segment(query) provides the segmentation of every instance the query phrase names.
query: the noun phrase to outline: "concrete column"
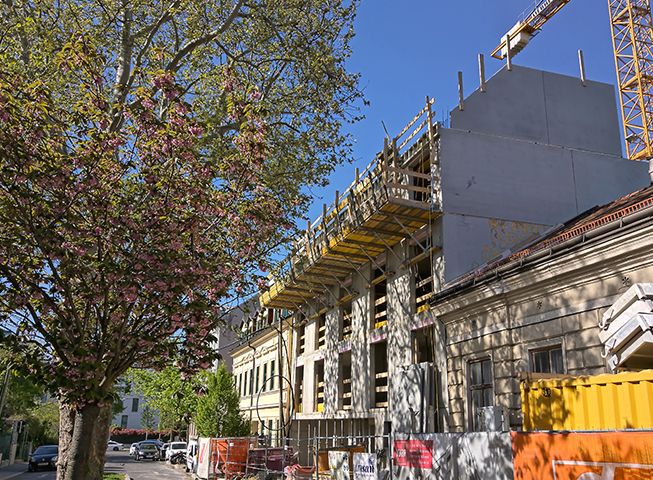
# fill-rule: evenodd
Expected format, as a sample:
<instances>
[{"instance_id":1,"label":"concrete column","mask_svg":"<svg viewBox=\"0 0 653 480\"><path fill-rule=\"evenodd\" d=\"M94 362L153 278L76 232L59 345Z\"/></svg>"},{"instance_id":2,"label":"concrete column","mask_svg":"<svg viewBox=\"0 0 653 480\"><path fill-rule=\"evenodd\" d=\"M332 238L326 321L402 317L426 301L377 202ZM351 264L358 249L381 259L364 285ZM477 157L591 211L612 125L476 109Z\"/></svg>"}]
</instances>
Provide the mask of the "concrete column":
<instances>
[{"instance_id":1,"label":"concrete column","mask_svg":"<svg viewBox=\"0 0 653 480\"><path fill-rule=\"evenodd\" d=\"M324 393L325 397L325 413L334 413L338 408L338 393L341 377L341 373L339 367L339 357L338 348L340 307L335 307L326 313L326 327L325 336L326 334L324 367L325 389Z\"/></svg>"},{"instance_id":2,"label":"concrete column","mask_svg":"<svg viewBox=\"0 0 653 480\"><path fill-rule=\"evenodd\" d=\"M389 412L392 408L393 386L393 377L397 367L412 363L412 354L410 320L412 316L412 303L414 299L414 290L412 286L414 282L410 269L399 269L398 260L393 254L388 254L388 269L396 272L393 278L388 279L387 286L388 347L388 392ZM405 242L394 247L399 257L403 257L403 249L409 248Z\"/></svg>"},{"instance_id":3,"label":"concrete column","mask_svg":"<svg viewBox=\"0 0 653 480\"><path fill-rule=\"evenodd\" d=\"M352 348L351 353L352 391L352 410L356 412L364 412L370 409L370 348L368 336L371 312L370 291L367 287L367 283L360 275L354 274L352 288L360 294L352 300L352 334L351 338ZM360 269L361 274L368 280L371 276L371 267L367 265Z\"/></svg>"}]
</instances>

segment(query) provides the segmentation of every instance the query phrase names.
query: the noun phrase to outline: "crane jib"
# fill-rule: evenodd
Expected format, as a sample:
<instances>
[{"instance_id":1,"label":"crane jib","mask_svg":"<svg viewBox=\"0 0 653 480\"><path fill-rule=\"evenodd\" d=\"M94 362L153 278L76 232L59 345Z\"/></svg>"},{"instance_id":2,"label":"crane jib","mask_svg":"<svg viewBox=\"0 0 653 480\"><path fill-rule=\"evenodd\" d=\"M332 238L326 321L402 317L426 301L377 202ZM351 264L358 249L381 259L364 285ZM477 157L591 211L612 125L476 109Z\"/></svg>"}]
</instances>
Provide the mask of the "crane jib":
<instances>
[{"instance_id":1,"label":"crane jib","mask_svg":"<svg viewBox=\"0 0 653 480\"><path fill-rule=\"evenodd\" d=\"M527 22L529 22L533 19L541 15L545 17L549 15L550 11L553 10L561 3L560 0L544 0L538 5L528 17Z\"/></svg>"}]
</instances>

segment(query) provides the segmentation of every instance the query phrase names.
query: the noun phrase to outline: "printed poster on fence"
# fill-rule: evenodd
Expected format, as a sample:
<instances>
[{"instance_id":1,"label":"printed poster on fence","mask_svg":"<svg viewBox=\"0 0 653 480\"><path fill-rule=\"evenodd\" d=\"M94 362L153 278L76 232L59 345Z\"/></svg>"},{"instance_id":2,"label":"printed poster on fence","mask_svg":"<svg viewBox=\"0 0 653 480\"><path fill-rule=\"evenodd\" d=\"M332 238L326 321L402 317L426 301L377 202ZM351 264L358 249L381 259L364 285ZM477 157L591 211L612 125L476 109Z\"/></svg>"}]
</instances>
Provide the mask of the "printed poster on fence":
<instances>
[{"instance_id":1,"label":"printed poster on fence","mask_svg":"<svg viewBox=\"0 0 653 480\"><path fill-rule=\"evenodd\" d=\"M393 445L394 461L395 466L416 468L425 469L431 469L433 465L433 440L423 440L413 439L411 440L395 440Z\"/></svg>"},{"instance_id":2,"label":"printed poster on fence","mask_svg":"<svg viewBox=\"0 0 653 480\"><path fill-rule=\"evenodd\" d=\"M197 468L197 474L199 478L206 479L209 477L209 470L210 448L210 438L199 438L199 448L197 460L198 461Z\"/></svg>"},{"instance_id":3,"label":"printed poster on fence","mask_svg":"<svg viewBox=\"0 0 653 480\"><path fill-rule=\"evenodd\" d=\"M349 480L349 453L346 451L329 451L328 454L329 468L332 480Z\"/></svg>"},{"instance_id":4,"label":"printed poster on fence","mask_svg":"<svg viewBox=\"0 0 653 480\"><path fill-rule=\"evenodd\" d=\"M377 459L376 454L362 453L354 453L353 456L354 480L377 480Z\"/></svg>"}]
</instances>

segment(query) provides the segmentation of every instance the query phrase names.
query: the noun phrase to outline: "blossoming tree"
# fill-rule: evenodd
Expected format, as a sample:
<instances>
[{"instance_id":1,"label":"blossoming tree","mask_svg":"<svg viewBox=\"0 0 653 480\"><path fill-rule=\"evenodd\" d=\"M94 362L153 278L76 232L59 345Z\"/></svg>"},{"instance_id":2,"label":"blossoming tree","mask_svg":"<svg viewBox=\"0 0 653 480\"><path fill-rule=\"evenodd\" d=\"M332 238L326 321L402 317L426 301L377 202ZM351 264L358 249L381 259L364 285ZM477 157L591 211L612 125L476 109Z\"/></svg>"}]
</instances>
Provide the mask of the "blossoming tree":
<instances>
[{"instance_id":1,"label":"blossoming tree","mask_svg":"<svg viewBox=\"0 0 653 480\"><path fill-rule=\"evenodd\" d=\"M256 285L258 272L267 270L271 255L295 229L292 221L307 205L301 187L324 182L324 175L349 154L349 142L341 132L342 122L354 119L348 109L360 97L356 77L344 69L356 4L330 0L241 0L206 2L198 0L85 0L74 2L9 0L0 5L0 319L3 344L23 357L22 370L58 393L62 406L58 479L101 479L115 382L131 365L157 369L174 361L186 375L208 365L213 355L209 347L230 295Z\"/></svg>"}]
</instances>

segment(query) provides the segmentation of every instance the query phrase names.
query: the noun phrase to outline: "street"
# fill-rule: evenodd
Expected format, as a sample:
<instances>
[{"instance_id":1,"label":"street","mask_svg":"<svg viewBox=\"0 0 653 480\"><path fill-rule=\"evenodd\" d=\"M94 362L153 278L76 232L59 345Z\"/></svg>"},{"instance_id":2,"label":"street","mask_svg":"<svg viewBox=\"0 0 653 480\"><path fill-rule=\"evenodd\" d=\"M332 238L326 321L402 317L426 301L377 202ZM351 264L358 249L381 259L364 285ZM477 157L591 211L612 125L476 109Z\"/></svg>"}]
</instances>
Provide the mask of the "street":
<instances>
[{"instance_id":1,"label":"street","mask_svg":"<svg viewBox=\"0 0 653 480\"><path fill-rule=\"evenodd\" d=\"M129 474L130 478L134 480L187 480L192 477L185 474L183 468L176 469L165 462L147 460L137 461L130 457L127 450L117 452L111 451L107 452L107 458L104 471L106 473L116 473Z\"/></svg>"},{"instance_id":2,"label":"street","mask_svg":"<svg viewBox=\"0 0 653 480\"><path fill-rule=\"evenodd\" d=\"M106 473L112 473L129 474L130 478L134 480L188 480L193 477L185 474L182 467L175 468L165 462L141 461L136 461L128 455L128 450L115 452L111 451L107 452L107 458L104 471ZM4 469L0 469L0 479L5 478L10 478L18 480L56 480L56 471L52 470L33 472L27 472L27 465L23 464L20 466L16 465L11 472ZM24 472L16 475L17 470Z\"/></svg>"}]
</instances>

